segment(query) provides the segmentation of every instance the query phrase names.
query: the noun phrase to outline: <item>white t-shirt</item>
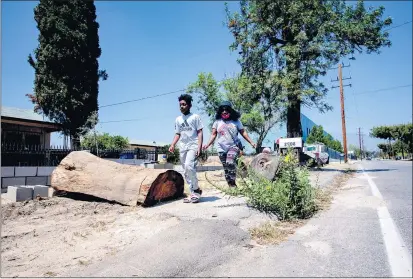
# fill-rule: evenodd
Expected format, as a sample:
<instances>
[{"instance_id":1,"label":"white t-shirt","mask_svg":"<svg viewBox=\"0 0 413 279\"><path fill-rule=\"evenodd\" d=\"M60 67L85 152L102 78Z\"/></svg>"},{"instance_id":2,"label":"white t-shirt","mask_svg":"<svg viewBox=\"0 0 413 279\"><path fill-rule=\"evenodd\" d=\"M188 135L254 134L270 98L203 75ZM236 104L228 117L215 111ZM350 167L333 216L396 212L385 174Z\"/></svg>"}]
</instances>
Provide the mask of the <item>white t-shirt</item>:
<instances>
[{"instance_id":1,"label":"white t-shirt","mask_svg":"<svg viewBox=\"0 0 413 279\"><path fill-rule=\"evenodd\" d=\"M197 131L204 128L200 116L196 114L190 113L187 115L181 115L176 118L175 125L175 133L180 134L180 139L178 143L178 148L179 146L180 151L194 150L198 150L198 138Z\"/></svg>"},{"instance_id":2,"label":"white t-shirt","mask_svg":"<svg viewBox=\"0 0 413 279\"><path fill-rule=\"evenodd\" d=\"M221 119L220 120L216 120L213 124L212 128L217 130L217 152L226 152L232 147L237 145L235 144L241 140L238 137L238 131L244 129L242 124L238 119L237 121L231 120L225 121Z\"/></svg>"}]
</instances>

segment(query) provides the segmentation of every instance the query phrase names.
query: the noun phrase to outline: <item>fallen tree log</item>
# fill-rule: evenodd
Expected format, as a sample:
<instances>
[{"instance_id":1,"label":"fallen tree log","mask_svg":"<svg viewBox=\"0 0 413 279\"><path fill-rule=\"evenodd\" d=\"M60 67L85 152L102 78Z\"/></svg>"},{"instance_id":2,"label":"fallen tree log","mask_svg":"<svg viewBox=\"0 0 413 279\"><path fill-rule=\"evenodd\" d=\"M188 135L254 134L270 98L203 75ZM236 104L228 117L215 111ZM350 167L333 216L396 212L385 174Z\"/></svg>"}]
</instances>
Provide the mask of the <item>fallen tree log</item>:
<instances>
[{"instance_id":1,"label":"fallen tree log","mask_svg":"<svg viewBox=\"0 0 413 279\"><path fill-rule=\"evenodd\" d=\"M85 151L74 151L65 157L53 172L51 178L51 185L54 190L60 191L80 193L93 196L110 201L114 201L123 204L133 206L140 204L151 206L160 201L175 199L183 196L184 188L184 179L180 173L172 170L151 169L140 166L125 165L107 160L101 159Z\"/></svg>"}]
</instances>

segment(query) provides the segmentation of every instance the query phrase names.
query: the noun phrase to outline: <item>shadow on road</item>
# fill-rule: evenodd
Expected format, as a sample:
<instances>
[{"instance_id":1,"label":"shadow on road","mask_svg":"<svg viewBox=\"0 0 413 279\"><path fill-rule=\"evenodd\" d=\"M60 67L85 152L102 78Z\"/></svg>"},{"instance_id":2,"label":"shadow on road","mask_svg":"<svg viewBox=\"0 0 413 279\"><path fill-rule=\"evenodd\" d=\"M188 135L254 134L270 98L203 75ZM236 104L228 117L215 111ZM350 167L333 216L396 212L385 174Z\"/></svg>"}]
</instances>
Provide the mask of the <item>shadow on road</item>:
<instances>
[{"instance_id":1,"label":"shadow on road","mask_svg":"<svg viewBox=\"0 0 413 279\"><path fill-rule=\"evenodd\" d=\"M214 196L211 196L207 197L201 197L200 202L213 202L217 200L220 200L221 198Z\"/></svg>"},{"instance_id":2,"label":"shadow on road","mask_svg":"<svg viewBox=\"0 0 413 279\"><path fill-rule=\"evenodd\" d=\"M377 172L390 171L394 171L398 169L364 169L364 172ZM357 171L360 172L362 171Z\"/></svg>"},{"instance_id":3,"label":"shadow on road","mask_svg":"<svg viewBox=\"0 0 413 279\"><path fill-rule=\"evenodd\" d=\"M315 171L324 172L349 172L349 170L342 169L330 168L322 168L320 169L314 168L309 170L312 171L317 172ZM364 172L379 172L390 171L394 171L398 169L365 169ZM360 170L350 170L350 171L359 173L363 172Z\"/></svg>"}]
</instances>

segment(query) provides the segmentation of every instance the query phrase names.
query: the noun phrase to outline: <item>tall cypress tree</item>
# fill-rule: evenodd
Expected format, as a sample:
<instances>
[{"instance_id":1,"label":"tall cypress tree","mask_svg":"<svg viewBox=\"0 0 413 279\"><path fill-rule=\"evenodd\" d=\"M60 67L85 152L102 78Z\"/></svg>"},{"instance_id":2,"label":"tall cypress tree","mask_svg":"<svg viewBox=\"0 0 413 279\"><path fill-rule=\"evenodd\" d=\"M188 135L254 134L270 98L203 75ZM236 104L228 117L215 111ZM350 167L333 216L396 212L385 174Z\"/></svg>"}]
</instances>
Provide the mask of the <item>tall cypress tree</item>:
<instances>
[{"instance_id":1,"label":"tall cypress tree","mask_svg":"<svg viewBox=\"0 0 413 279\"><path fill-rule=\"evenodd\" d=\"M98 59L101 55L98 32L99 25L96 19L96 8L93 1L75 0L58 1L54 0L41 0L34 10L34 16L39 32L39 46L34 50L35 60L30 54L28 61L35 71L34 94L27 95L35 105L35 111L43 113L53 121L62 124L64 134L72 137L72 146L79 146L79 137L94 127L97 121L99 84L99 79L107 80L108 76L105 70L99 70Z\"/></svg>"}]
</instances>

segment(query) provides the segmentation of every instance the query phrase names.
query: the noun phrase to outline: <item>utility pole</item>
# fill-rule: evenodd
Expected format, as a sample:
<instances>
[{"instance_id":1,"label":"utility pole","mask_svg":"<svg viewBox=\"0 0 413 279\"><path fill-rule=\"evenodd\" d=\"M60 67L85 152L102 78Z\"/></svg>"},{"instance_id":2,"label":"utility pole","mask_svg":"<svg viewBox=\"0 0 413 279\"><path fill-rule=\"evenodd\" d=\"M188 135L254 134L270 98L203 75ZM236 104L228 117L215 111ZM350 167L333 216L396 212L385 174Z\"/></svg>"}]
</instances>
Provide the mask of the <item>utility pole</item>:
<instances>
[{"instance_id":1,"label":"utility pole","mask_svg":"<svg viewBox=\"0 0 413 279\"><path fill-rule=\"evenodd\" d=\"M333 80L335 81L339 81L340 94L341 110L342 126L343 142L344 158L344 162L347 163L348 161L347 141L346 134L345 109L344 106L344 92L343 87L348 86L352 87L351 86L351 84L347 85L343 85L343 80L351 79L351 77L349 78L345 78L343 79L342 74L342 68L347 67L351 66L350 65L344 66L343 62L342 64L339 64L338 69L338 75L337 80ZM337 88L337 86L333 86L332 88Z\"/></svg>"},{"instance_id":2,"label":"utility pole","mask_svg":"<svg viewBox=\"0 0 413 279\"><path fill-rule=\"evenodd\" d=\"M360 154L360 158L362 161L362 142L361 137L360 126L358 129L359 141Z\"/></svg>"},{"instance_id":3,"label":"utility pole","mask_svg":"<svg viewBox=\"0 0 413 279\"><path fill-rule=\"evenodd\" d=\"M363 157L363 155L365 159L367 156L365 152L364 141L364 136L362 133L361 138L361 147L362 145L361 153L362 159Z\"/></svg>"}]
</instances>

